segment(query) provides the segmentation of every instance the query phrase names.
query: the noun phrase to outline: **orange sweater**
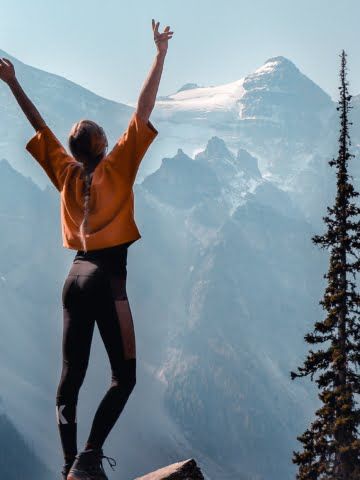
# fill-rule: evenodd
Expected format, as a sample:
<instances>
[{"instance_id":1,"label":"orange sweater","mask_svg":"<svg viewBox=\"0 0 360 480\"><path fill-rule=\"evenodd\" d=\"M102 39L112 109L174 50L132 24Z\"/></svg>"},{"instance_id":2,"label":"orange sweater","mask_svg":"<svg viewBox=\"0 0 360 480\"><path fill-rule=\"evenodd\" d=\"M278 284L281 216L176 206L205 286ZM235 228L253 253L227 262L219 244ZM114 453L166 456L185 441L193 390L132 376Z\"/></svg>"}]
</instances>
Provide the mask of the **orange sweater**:
<instances>
[{"instance_id":1,"label":"orange sweater","mask_svg":"<svg viewBox=\"0 0 360 480\"><path fill-rule=\"evenodd\" d=\"M93 174L90 190L89 212L86 241L86 245L88 250L110 247L130 241L137 241L141 236L134 219L134 199L133 186L140 163L150 145L159 132L150 121L144 122L134 110L127 128L116 143L114 147L98 164ZM82 251L82 244L80 236L80 225L83 219L84 211L84 197L83 193L84 181L81 177L81 164L69 155L49 127L45 126L36 132L27 144L26 148L42 167L61 195L61 216L63 247Z\"/></svg>"}]
</instances>

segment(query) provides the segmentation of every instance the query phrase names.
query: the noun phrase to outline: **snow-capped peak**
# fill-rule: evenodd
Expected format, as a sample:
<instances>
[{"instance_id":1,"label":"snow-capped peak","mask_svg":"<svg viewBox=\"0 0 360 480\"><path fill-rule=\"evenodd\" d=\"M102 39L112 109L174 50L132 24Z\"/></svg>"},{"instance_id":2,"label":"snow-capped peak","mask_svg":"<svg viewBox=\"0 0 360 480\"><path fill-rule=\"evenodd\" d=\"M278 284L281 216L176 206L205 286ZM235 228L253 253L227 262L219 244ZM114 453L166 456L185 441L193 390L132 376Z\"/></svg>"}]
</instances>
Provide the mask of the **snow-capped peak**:
<instances>
[{"instance_id":1,"label":"snow-capped peak","mask_svg":"<svg viewBox=\"0 0 360 480\"><path fill-rule=\"evenodd\" d=\"M220 121L256 118L258 117L248 110L248 100L250 94L252 107L261 113L260 118L269 117L265 112L268 107L269 99L265 99L260 96L256 101L253 96L262 91L290 94L291 98L285 100L291 101L292 96L301 94L305 103L310 102L326 107L332 103L330 98L326 93L299 70L293 62L282 56L276 56L269 59L252 73L243 78L216 86L200 87L195 84L186 84L177 92L167 97L161 97L156 104L158 111L172 112L176 114L181 113L197 114L201 113L201 118L214 114L216 121ZM270 116L274 118L272 112ZM277 98L274 103L278 102Z\"/></svg>"},{"instance_id":2,"label":"snow-capped peak","mask_svg":"<svg viewBox=\"0 0 360 480\"><path fill-rule=\"evenodd\" d=\"M295 64L288 59L282 56L273 57L268 59L265 63L254 72L253 75L264 75L272 73L276 70L281 69L293 69L298 72L299 71Z\"/></svg>"},{"instance_id":3,"label":"snow-capped peak","mask_svg":"<svg viewBox=\"0 0 360 480\"><path fill-rule=\"evenodd\" d=\"M243 86L242 88L243 79L217 86L204 87L194 86L190 88L182 88L174 94L165 97L161 97L156 103L156 107L160 110L170 110L175 111L179 110L198 111L206 111L206 112L231 108L235 102L239 100L244 93Z\"/></svg>"}]
</instances>

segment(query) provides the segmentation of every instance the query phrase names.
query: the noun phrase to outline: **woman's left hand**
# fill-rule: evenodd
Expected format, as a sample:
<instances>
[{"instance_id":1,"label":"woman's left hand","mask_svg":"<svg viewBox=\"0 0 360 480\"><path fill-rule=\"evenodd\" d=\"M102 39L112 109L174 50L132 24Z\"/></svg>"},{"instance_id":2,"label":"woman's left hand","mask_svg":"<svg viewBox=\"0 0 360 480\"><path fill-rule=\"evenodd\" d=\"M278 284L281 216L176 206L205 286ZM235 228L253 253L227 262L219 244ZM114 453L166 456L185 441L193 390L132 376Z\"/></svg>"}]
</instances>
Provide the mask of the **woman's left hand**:
<instances>
[{"instance_id":1,"label":"woman's left hand","mask_svg":"<svg viewBox=\"0 0 360 480\"><path fill-rule=\"evenodd\" d=\"M166 26L163 33L159 33L158 29L160 22L156 22L156 25L154 19L152 19L152 27L154 35L154 40L156 44L159 53L165 53L167 52L168 44L168 39L172 37L173 31L169 31L170 27L171 26Z\"/></svg>"}]
</instances>

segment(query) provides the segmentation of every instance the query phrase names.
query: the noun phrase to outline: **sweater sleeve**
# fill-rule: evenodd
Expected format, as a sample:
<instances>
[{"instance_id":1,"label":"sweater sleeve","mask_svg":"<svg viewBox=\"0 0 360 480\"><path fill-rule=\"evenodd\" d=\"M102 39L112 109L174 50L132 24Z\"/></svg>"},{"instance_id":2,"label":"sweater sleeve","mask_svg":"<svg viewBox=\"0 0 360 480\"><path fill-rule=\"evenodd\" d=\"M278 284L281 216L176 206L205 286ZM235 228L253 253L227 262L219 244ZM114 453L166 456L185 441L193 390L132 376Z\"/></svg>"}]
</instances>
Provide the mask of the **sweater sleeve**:
<instances>
[{"instance_id":1,"label":"sweater sleeve","mask_svg":"<svg viewBox=\"0 0 360 480\"><path fill-rule=\"evenodd\" d=\"M76 161L70 156L57 138L48 126L44 126L38 130L26 145L26 149L38 162L45 171L52 182L59 192L62 189L68 167Z\"/></svg>"},{"instance_id":2,"label":"sweater sleeve","mask_svg":"<svg viewBox=\"0 0 360 480\"><path fill-rule=\"evenodd\" d=\"M149 119L146 123L138 114L136 110L131 117L126 131L123 133L107 156L106 160L111 166L122 174L129 184L133 185L141 162L150 145L158 134L158 130L154 126Z\"/></svg>"}]
</instances>

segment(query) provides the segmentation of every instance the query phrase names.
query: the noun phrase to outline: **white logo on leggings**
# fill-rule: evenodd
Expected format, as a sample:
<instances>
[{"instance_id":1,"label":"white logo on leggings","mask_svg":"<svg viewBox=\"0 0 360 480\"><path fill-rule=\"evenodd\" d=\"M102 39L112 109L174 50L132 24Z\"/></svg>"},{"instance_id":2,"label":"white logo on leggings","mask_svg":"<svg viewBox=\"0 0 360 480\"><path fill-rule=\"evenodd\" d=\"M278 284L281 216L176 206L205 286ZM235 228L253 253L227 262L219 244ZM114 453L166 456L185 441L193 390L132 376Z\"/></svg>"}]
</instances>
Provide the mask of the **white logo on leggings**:
<instances>
[{"instance_id":1,"label":"white logo on leggings","mask_svg":"<svg viewBox=\"0 0 360 480\"><path fill-rule=\"evenodd\" d=\"M66 405L59 405L61 406L56 406L56 411L57 423L60 424L67 424L68 422L64 416L63 413L63 411ZM75 419L74 421L76 424L77 420L77 416L75 413Z\"/></svg>"}]
</instances>

